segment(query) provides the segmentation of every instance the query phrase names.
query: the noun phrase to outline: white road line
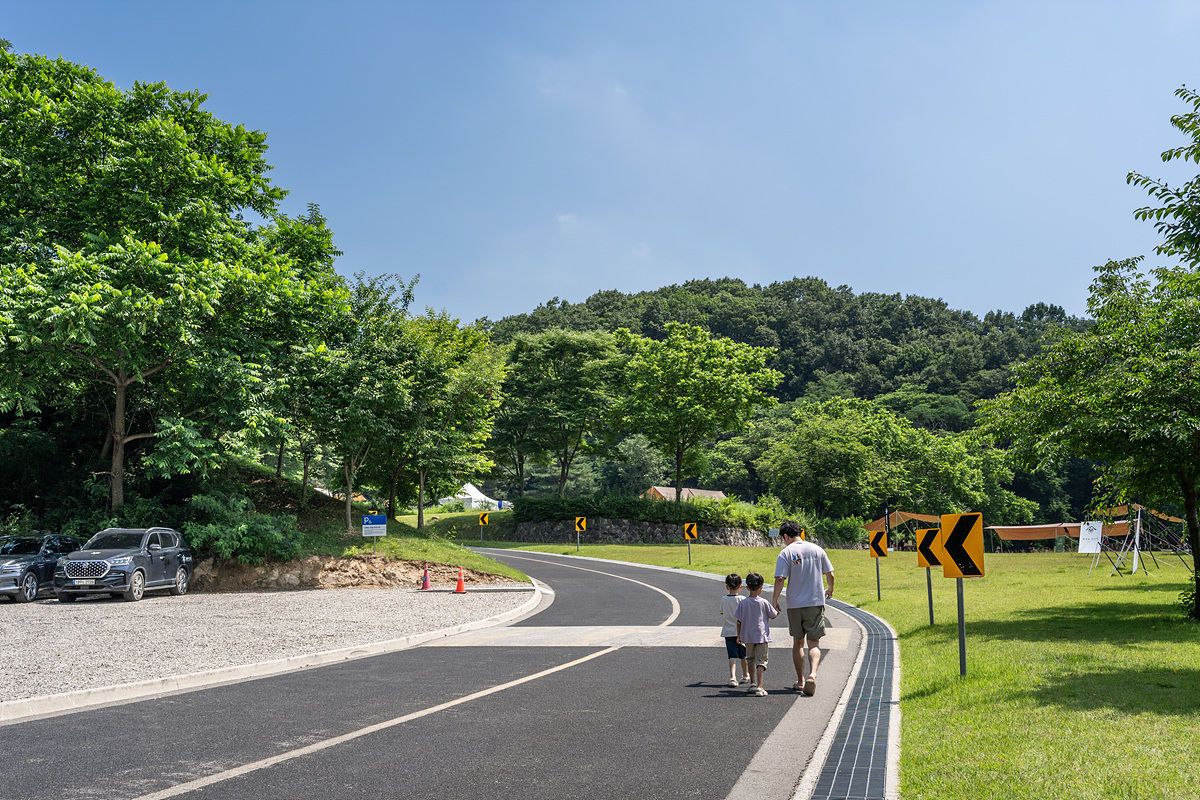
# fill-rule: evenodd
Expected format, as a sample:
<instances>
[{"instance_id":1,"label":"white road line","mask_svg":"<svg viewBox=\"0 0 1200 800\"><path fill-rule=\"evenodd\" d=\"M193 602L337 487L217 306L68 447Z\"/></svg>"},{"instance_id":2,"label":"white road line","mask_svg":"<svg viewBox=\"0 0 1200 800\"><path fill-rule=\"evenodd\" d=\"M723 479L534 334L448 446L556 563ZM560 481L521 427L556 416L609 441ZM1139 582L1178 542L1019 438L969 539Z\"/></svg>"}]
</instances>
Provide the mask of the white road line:
<instances>
[{"instance_id":1,"label":"white road line","mask_svg":"<svg viewBox=\"0 0 1200 800\"><path fill-rule=\"evenodd\" d=\"M504 550L505 555L509 557L549 565L585 571L625 580L653 590L667 597L672 606L672 613L665 622L661 623L656 627L663 627L671 625L681 612L681 608L678 600L665 591L652 585L623 576L597 570L565 564L555 560L548 560L512 555L512 551Z\"/></svg>"},{"instance_id":2,"label":"white road line","mask_svg":"<svg viewBox=\"0 0 1200 800\"><path fill-rule=\"evenodd\" d=\"M617 650L620 646L612 646L605 649L564 664L500 685L479 691L451 701L298 748L247 764L170 787L160 791L138 797L132 800L164 800L320 751L364 736L445 710L558 672L584 663ZM681 606L676 598L658 587L620 575L561 563L556 561L518 556L509 556L517 559L580 570L628 581L653 590L665 596L671 602L672 614L655 628L670 626L681 614Z\"/></svg>"},{"instance_id":3,"label":"white road line","mask_svg":"<svg viewBox=\"0 0 1200 800\"><path fill-rule=\"evenodd\" d=\"M156 792L138 797L132 800L164 800L310 754L472 701L549 675L578 665L615 651L620 648L612 647L558 666L425 709L286 752L264 759L200 778Z\"/></svg>"}]
</instances>

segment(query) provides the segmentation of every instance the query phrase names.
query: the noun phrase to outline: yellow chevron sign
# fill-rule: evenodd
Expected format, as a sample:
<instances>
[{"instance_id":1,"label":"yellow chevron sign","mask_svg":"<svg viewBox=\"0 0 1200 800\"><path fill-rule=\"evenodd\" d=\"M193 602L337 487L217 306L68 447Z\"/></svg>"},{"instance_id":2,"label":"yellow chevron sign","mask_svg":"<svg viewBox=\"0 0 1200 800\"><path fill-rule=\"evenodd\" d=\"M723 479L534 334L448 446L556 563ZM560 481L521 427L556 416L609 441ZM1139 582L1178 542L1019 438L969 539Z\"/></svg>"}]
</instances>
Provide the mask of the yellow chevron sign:
<instances>
[{"instance_id":1,"label":"yellow chevron sign","mask_svg":"<svg viewBox=\"0 0 1200 800\"><path fill-rule=\"evenodd\" d=\"M697 523L691 522L693 523L684 523L684 535L685 539L693 540L698 538L697 533Z\"/></svg>"}]
</instances>

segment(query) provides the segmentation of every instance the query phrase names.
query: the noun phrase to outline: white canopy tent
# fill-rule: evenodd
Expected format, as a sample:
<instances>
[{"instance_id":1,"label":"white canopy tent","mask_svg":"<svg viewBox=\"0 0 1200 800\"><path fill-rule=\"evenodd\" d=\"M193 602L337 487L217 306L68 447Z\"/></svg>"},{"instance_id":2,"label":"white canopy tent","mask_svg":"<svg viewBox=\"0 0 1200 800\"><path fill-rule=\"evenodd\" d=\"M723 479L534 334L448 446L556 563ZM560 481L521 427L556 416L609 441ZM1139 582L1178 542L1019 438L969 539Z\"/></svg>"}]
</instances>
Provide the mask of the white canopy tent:
<instances>
[{"instance_id":1,"label":"white canopy tent","mask_svg":"<svg viewBox=\"0 0 1200 800\"><path fill-rule=\"evenodd\" d=\"M461 501L466 509L473 509L494 510L499 508L500 503L496 500L488 497L470 482L469 482L464 484L458 493L452 497L446 497L439 500L439 505L444 505L456 501Z\"/></svg>"}]
</instances>

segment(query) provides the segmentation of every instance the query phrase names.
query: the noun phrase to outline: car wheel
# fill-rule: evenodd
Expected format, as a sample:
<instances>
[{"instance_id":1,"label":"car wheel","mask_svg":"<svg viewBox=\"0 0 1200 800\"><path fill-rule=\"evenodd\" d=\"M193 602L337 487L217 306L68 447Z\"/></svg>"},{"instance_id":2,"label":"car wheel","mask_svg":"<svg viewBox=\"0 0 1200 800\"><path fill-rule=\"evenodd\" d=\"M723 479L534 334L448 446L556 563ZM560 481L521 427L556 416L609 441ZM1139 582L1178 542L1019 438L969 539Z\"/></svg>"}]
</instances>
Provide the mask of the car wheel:
<instances>
[{"instance_id":1,"label":"car wheel","mask_svg":"<svg viewBox=\"0 0 1200 800\"><path fill-rule=\"evenodd\" d=\"M137 570L131 576L128 590L121 594L126 601L136 602L141 600L144 594L145 588L145 577L143 571Z\"/></svg>"},{"instance_id":2,"label":"car wheel","mask_svg":"<svg viewBox=\"0 0 1200 800\"><path fill-rule=\"evenodd\" d=\"M20 603L26 603L31 602L36 599L38 592L38 582L37 575L32 572L27 572L21 579L18 592L15 596L15 600Z\"/></svg>"},{"instance_id":3,"label":"car wheel","mask_svg":"<svg viewBox=\"0 0 1200 800\"><path fill-rule=\"evenodd\" d=\"M171 595L178 596L186 594L188 586L188 572L184 567L179 567L176 572L174 582L169 591Z\"/></svg>"},{"instance_id":4,"label":"car wheel","mask_svg":"<svg viewBox=\"0 0 1200 800\"><path fill-rule=\"evenodd\" d=\"M59 603L72 603L76 601L77 595L71 593L64 592L56 594Z\"/></svg>"}]
</instances>

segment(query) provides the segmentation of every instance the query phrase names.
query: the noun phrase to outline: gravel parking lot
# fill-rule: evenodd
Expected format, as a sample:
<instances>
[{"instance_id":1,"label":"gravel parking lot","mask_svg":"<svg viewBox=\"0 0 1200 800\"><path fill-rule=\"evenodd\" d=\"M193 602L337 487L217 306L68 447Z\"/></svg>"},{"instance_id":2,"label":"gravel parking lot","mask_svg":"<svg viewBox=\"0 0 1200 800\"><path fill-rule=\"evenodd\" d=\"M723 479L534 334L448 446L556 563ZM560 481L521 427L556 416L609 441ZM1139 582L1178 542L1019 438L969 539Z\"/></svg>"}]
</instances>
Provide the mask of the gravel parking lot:
<instances>
[{"instance_id":1,"label":"gravel parking lot","mask_svg":"<svg viewBox=\"0 0 1200 800\"><path fill-rule=\"evenodd\" d=\"M136 604L99 596L67 605L45 597L28 605L0 602L0 702L180 675L372 643L453 627L516 609L530 598L531 587L518 591L472 591L464 595L442 592L420 592L407 588L379 588L197 594L175 597L155 592Z\"/></svg>"}]
</instances>

